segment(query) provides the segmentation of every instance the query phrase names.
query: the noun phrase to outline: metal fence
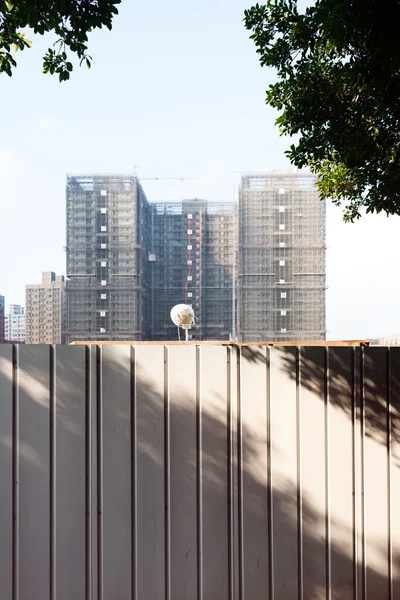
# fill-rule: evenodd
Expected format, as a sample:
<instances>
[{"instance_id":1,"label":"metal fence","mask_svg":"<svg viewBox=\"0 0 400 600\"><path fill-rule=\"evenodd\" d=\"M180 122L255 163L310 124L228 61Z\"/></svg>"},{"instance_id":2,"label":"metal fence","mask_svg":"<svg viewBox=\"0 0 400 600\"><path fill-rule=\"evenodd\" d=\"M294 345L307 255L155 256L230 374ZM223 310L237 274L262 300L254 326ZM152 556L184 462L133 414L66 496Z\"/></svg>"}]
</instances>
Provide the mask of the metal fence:
<instances>
[{"instance_id":1,"label":"metal fence","mask_svg":"<svg viewBox=\"0 0 400 600\"><path fill-rule=\"evenodd\" d=\"M0 600L241 600L346 599L393 600L400 597L400 349L377 348L160 346L141 345L92 347L0 346Z\"/></svg>"}]
</instances>

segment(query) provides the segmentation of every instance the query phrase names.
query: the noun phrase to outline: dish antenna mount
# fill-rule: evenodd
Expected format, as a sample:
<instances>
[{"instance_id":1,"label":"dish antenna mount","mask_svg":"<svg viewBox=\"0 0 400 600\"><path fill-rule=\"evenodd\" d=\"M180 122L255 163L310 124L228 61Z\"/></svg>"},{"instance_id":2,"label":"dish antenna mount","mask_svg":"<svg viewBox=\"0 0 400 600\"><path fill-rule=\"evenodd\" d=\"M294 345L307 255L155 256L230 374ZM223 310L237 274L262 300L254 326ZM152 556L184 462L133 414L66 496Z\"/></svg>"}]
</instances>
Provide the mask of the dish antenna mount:
<instances>
[{"instance_id":1,"label":"dish antenna mount","mask_svg":"<svg viewBox=\"0 0 400 600\"><path fill-rule=\"evenodd\" d=\"M178 327L178 338L180 342L180 329L185 329L185 340L188 341L188 331L192 326L194 324L195 318L193 309L189 305L183 304L178 304L173 307L170 314L172 322Z\"/></svg>"}]
</instances>

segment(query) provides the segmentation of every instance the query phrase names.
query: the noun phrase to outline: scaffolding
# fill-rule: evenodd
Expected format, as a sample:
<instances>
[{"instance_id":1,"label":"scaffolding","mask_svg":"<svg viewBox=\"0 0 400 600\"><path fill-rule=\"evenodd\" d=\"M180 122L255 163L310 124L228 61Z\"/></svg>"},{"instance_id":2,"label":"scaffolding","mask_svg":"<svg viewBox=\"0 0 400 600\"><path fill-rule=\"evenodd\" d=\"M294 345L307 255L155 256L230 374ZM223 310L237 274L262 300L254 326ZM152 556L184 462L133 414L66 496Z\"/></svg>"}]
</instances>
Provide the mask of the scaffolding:
<instances>
[{"instance_id":1,"label":"scaffolding","mask_svg":"<svg viewBox=\"0 0 400 600\"><path fill-rule=\"evenodd\" d=\"M146 251L147 245L148 221L150 213L149 204L139 182L135 176L114 175L72 175L67 177L67 341L94 340L134 341L145 338L149 315L148 300L149 293L146 268L147 258Z\"/></svg>"},{"instance_id":2,"label":"scaffolding","mask_svg":"<svg viewBox=\"0 0 400 600\"><path fill-rule=\"evenodd\" d=\"M243 176L239 192L239 246L238 277L238 337L241 342L296 341L312 341L325 339L325 278L325 203L320 200L316 186L316 177L312 174L296 172L271 172Z\"/></svg>"},{"instance_id":3,"label":"scaffolding","mask_svg":"<svg viewBox=\"0 0 400 600\"><path fill-rule=\"evenodd\" d=\"M176 337L176 329L170 318L170 309L176 304L184 302L192 306L195 313L195 325L191 331L191 338L197 340L211 339L220 340L227 340L234 335L235 326L236 268L236 205L232 203L215 203L197 199L171 203L159 202L151 205L151 249L149 253L149 262L151 297L151 325L150 334L152 340L168 340Z\"/></svg>"},{"instance_id":4,"label":"scaffolding","mask_svg":"<svg viewBox=\"0 0 400 600\"><path fill-rule=\"evenodd\" d=\"M315 183L315 176L298 172L269 172L242 176L238 203L209 202L202 199L149 203L136 175L70 175L67 180L67 341L167 341L176 338L176 329L170 318L171 307L180 303L191 304L195 313L195 325L190 333L193 340L222 340L237 339L241 342L317 341L325 339L325 203L320 201Z\"/></svg>"}]
</instances>

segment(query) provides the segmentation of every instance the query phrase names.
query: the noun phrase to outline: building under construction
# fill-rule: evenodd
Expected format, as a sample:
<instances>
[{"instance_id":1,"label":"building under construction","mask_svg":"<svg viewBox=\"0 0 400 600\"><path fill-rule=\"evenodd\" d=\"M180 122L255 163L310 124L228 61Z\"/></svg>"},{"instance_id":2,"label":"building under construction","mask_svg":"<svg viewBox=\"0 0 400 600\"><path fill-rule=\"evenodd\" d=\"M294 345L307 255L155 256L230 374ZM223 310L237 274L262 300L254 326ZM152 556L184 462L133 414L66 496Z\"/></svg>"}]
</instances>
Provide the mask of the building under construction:
<instances>
[{"instance_id":1,"label":"building under construction","mask_svg":"<svg viewBox=\"0 0 400 600\"><path fill-rule=\"evenodd\" d=\"M236 205L232 203L212 203L197 199L171 203L156 203L151 206L151 248L148 262L151 293L151 315L150 338L154 340L168 340L176 338L177 332L170 318L170 309L176 304L184 302L191 305L195 313L195 324L190 333L192 339L203 340L209 339L228 340L235 330L236 253L237 249L236 228Z\"/></svg>"},{"instance_id":2,"label":"building under construction","mask_svg":"<svg viewBox=\"0 0 400 600\"><path fill-rule=\"evenodd\" d=\"M242 176L239 198L238 334L239 340L245 342L290 341L303 341L324 340L326 335L325 318L325 203L319 199L315 175L287 171Z\"/></svg>"},{"instance_id":3,"label":"building under construction","mask_svg":"<svg viewBox=\"0 0 400 600\"><path fill-rule=\"evenodd\" d=\"M137 176L109 175L69 176L67 183L67 341L95 340L136 341L177 339L177 331L170 318L170 311L175 304L186 303L194 307L195 324L189 335L196 340L226 340L233 338L243 342L286 341L309 341L325 339L325 205L319 199L314 176L295 172L244 175L240 186L239 203L214 203L199 199L149 204Z\"/></svg>"},{"instance_id":4,"label":"building under construction","mask_svg":"<svg viewBox=\"0 0 400 600\"><path fill-rule=\"evenodd\" d=\"M90 175L86 176L69 176L67 182L67 342L86 340L111 340L116 341L161 340L176 339L177 331L170 318L171 307L179 303L188 303L192 305L196 315L195 325L190 333L193 339L228 339L235 328L236 205L211 203L196 199L173 203L149 203L136 176L108 175Z\"/></svg>"},{"instance_id":5,"label":"building under construction","mask_svg":"<svg viewBox=\"0 0 400 600\"><path fill-rule=\"evenodd\" d=\"M135 176L104 175L67 176L67 341L94 340L134 341L144 339L147 333L149 320L149 289L146 270L150 209L149 204L140 184Z\"/></svg>"}]
</instances>

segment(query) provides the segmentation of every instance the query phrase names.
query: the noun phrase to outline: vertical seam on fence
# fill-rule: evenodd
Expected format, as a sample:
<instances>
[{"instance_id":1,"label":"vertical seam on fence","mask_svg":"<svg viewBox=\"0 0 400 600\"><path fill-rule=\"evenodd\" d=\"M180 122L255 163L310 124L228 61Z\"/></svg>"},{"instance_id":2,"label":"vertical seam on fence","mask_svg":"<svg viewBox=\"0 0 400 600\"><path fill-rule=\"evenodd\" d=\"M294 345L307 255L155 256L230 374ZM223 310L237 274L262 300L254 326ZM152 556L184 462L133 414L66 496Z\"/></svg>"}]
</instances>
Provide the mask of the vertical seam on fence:
<instances>
[{"instance_id":1,"label":"vertical seam on fence","mask_svg":"<svg viewBox=\"0 0 400 600\"><path fill-rule=\"evenodd\" d=\"M196 456L196 477L197 483L196 487L197 501L197 589L197 596L198 600L203 600L203 550L202 546L203 524L203 510L202 487L202 405L201 364L201 348L196 345Z\"/></svg>"},{"instance_id":2,"label":"vertical seam on fence","mask_svg":"<svg viewBox=\"0 0 400 600\"><path fill-rule=\"evenodd\" d=\"M387 397L386 401L387 419L387 471L388 493L388 525L388 600L392 600L393 596L393 556L392 533L392 468L391 464L392 450L392 397L391 374L391 352L389 346L386 351L386 381Z\"/></svg>"},{"instance_id":3,"label":"vertical seam on fence","mask_svg":"<svg viewBox=\"0 0 400 600\"><path fill-rule=\"evenodd\" d=\"M302 355L300 347L296 347L296 401L297 423L297 497L298 541L298 596L299 600L303 600L304 587L303 582L303 521L302 517L303 511L302 484L302 430L301 407L301 361Z\"/></svg>"},{"instance_id":4,"label":"vertical seam on fence","mask_svg":"<svg viewBox=\"0 0 400 600\"><path fill-rule=\"evenodd\" d=\"M19 349L17 345L13 345L12 350L12 402L13 406L12 457L13 487L13 557L12 564L13 600L19 600Z\"/></svg>"},{"instance_id":5,"label":"vertical seam on fence","mask_svg":"<svg viewBox=\"0 0 400 600\"><path fill-rule=\"evenodd\" d=\"M228 487L228 574L228 596L229 600L234 600L234 550L233 546L234 542L234 501L233 478L233 425L232 402L232 375L232 348L227 346L227 424L227 465Z\"/></svg>"},{"instance_id":6,"label":"vertical seam on fence","mask_svg":"<svg viewBox=\"0 0 400 600\"><path fill-rule=\"evenodd\" d=\"M239 554L238 559L239 571L238 575L239 579L239 600L244 600L244 558L243 554L244 548L244 542L243 538L244 534L243 525L243 450L242 427L242 374L241 349L237 348L237 376L238 380L237 385L237 401L238 405L237 412L237 424L238 474L238 536Z\"/></svg>"},{"instance_id":7,"label":"vertical seam on fence","mask_svg":"<svg viewBox=\"0 0 400 600\"><path fill-rule=\"evenodd\" d=\"M325 481L326 487L325 491L326 505L326 518L325 522L326 530L326 596L327 600L331 600L332 583L331 562L331 500L330 496L331 492L330 469L330 393L329 380L330 374L329 351L329 347L325 347L324 352L324 358L325 364L324 373L325 377L324 390L325 416Z\"/></svg>"},{"instance_id":8,"label":"vertical seam on fence","mask_svg":"<svg viewBox=\"0 0 400 600\"><path fill-rule=\"evenodd\" d=\"M165 600L171 600L170 545L170 401L169 378L169 348L165 346L164 349L164 467L165 521Z\"/></svg>"},{"instance_id":9,"label":"vertical seam on fence","mask_svg":"<svg viewBox=\"0 0 400 600\"><path fill-rule=\"evenodd\" d=\"M89 346L85 346L85 488L86 507L85 524L85 588L86 600L92 600L92 525L91 521L92 515L92 430L91 424L92 418L91 377L91 355Z\"/></svg>"},{"instance_id":10,"label":"vertical seam on fence","mask_svg":"<svg viewBox=\"0 0 400 600\"><path fill-rule=\"evenodd\" d=\"M131 429L130 433L131 437L131 570L132 600L137 600L137 415L136 408L137 404L136 387L136 348L131 346L130 364L131 366L130 375L131 379L130 384L130 407Z\"/></svg>"},{"instance_id":11,"label":"vertical seam on fence","mask_svg":"<svg viewBox=\"0 0 400 600\"><path fill-rule=\"evenodd\" d=\"M98 550L98 600L103 600L103 407L102 365L102 346L97 346L96 354L97 368L97 457L97 466L98 470L97 485L97 528Z\"/></svg>"},{"instance_id":12,"label":"vertical seam on fence","mask_svg":"<svg viewBox=\"0 0 400 600\"><path fill-rule=\"evenodd\" d=\"M269 596L270 600L274 600L275 595L274 590L274 543L273 520L273 491L272 468L272 442L271 419L271 357L272 349L269 347L266 348L266 389L267 445L267 482L268 504L268 560L269 582Z\"/></svg>"},{"instance_id":13,"label":"vertical seam on fence","mask_svg":"<svg viewBox=\"0 0 400 600\"><path fill-rule=\"evenodd\" d=\"M364 349L362 346L360 349L360 414L361 436L360 452L361 474L361 506L362 550L362 596L363 600L366 600L367 596L366 563L366 533L365 494L365 354Z\"/></svg>"},{"instance_id":14,"label":"vertical seam on fence","mask_svg":"<svg viewBox=\"0 0 400 600\"><path fill-rule=\"evenodd\" d=\"M358 488L357 449L357 395L356 390L357 372L356 349L354 346L351 350L351 391L352 413L352 480L353 496L352 500L353 536L353 596L354 600L358 600L358 535Z\"/></svg>"},{"instance_id":15,"label":"vertical seam on fence","mask_svg":"<svg viewBox=\"0 0 400 600\"><path fill-rule=\"evenodd\" d=\"M50 381L49 389L50 393L49 400L49 446L50 452L49 463L49 484L50 490L49 507L49 584L50 600L55 600L56 596L56 566L55 561L56 543L55 545L56 534L55 530L56 526L56 516L55 512L56 506L55 502L56 500L55 479L56 475L55 470L56 459L55 455L56 449L56 432L55 428L56 396L56 350L54 344L49 347L49 375Z\"/></svg>"}]
</instances>

